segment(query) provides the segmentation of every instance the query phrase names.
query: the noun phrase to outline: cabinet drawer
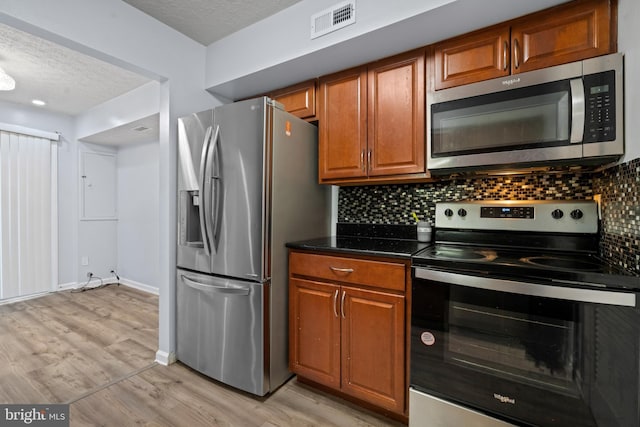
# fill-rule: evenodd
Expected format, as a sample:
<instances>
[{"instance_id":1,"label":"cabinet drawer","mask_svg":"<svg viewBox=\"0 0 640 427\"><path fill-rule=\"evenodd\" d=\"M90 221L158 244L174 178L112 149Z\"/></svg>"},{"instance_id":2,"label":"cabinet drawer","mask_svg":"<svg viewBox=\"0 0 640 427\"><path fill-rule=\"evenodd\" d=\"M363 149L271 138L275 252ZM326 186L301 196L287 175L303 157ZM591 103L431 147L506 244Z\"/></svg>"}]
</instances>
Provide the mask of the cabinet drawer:
<instances>
[{"instance_id":1,"label":"cabinet drawer","mask_svg":"<svg viewBox=\"0 0 640 427\"><path fill-rule=\"evenodd\" d=\"M337 282L358 284L405 292L405 265L398 263L357 259L354 258L291 252L289 262L289 271L293 275L313 277Z\"/></svg>"}]
</instances>

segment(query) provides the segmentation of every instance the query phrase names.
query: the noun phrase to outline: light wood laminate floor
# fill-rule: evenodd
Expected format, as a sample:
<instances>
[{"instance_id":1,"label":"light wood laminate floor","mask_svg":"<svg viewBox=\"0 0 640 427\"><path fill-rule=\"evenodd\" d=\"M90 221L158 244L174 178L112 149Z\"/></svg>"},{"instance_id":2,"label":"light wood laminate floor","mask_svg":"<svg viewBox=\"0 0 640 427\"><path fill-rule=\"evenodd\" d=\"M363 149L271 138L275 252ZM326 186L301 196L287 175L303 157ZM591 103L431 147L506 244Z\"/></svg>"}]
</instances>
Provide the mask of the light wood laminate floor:
<instances>
[{"instance_id":1,"label":"light wood laminate floor","mask_svg":"<svg viewBox=\"0 0 640 427\"><path fill-rule=\"evenodd\" d=\"M291 380L267 398L260 398L238 391L207 378L178 363L167 367L153 363L157 346L158 300L156 296L125 287L113 286L81 293L60 292L34 299L0 306L0 403L69 403L71 426L245 426L249 427L304 426L403 426L398 423L307 387Z\"/></svg>"}]
</instances>

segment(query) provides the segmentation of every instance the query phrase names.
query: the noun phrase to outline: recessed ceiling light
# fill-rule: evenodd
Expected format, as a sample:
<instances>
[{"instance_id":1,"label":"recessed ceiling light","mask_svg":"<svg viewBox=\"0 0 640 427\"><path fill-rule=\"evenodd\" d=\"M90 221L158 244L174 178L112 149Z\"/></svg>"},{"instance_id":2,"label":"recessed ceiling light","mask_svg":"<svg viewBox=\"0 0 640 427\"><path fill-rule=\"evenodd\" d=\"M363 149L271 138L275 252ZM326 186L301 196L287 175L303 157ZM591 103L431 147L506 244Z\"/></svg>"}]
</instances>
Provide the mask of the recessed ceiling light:
<instances>
[{"instance_id":1,"label":"recessed ceiling light","mask_svg":"<svg viewBox=\"0 0 640 427\"><path fill-rule=\"evenodd\" d=\"M33 101L32 99L32 103L37 106L42 106L46 105L46 102L38 99L34 99Z\"/></svg>"}]
</instances>

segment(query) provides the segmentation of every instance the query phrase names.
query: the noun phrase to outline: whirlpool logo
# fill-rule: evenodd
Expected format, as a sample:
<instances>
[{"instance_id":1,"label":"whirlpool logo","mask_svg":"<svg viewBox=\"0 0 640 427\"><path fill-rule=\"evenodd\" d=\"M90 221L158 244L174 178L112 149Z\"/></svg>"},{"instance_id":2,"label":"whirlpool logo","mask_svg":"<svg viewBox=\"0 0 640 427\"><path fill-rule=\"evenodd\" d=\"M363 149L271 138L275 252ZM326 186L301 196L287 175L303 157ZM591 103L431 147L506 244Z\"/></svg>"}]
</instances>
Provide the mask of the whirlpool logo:
<instances>
[{"instance_id":1,"label":"whirlpool logo","mask_svg":"<svg viewBox=\"0 0 640 427\"><path fill-rule=\"evenodd\" d=\"M507 80L503 80L502 83L502 85L509 86L509 87L520 82L522 80L518 77L516 78L512 78Z\"/></svg>"},{"instance_id":2,"label":"whirlpool logo","mask_svg":"<svg viewBox=\"0 0 640 427\"><path fill-rule=\"evenodd\" d=\"M516 404L516 400L507 396L504 396L494 392L493 397L498 400L502 403L507 403L515 405Z\"/></svg>"}]
</instances>

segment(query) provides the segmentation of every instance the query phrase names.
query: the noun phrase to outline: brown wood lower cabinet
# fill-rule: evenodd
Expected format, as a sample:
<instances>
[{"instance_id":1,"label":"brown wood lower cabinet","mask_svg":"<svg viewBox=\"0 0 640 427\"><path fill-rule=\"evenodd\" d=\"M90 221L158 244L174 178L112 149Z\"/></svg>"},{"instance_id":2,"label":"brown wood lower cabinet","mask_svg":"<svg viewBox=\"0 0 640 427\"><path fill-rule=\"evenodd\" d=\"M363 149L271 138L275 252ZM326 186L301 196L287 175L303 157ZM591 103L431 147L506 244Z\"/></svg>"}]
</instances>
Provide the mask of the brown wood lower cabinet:
<instances>
[{"instance_id":1,"label":"brown wood lower cabinet","mask_svg":"<svg viewBox=\"0 0 640 427\"><path fill-rule=\"evenodd\" d=\"M290 369L301 378L323 385L364 402L398 415L405 415L406 391L406 320L404 288L405 276L398 278L397 268L405 269L405 265L371 260L353 259L353 265L349 265L350 257L338 257L291 251L290 257L289 301L290 343ZM390 277L397 277L386 287L372 286L356 283L368 267L380 270L383 278L388 271ZM322 274L310 277L304 270L304 265L313 265L315 273L319 269L335 276L333 280Z\"/></svg>"}]
</instances>

